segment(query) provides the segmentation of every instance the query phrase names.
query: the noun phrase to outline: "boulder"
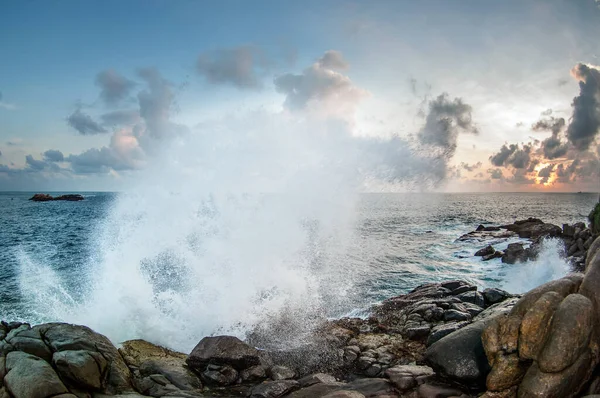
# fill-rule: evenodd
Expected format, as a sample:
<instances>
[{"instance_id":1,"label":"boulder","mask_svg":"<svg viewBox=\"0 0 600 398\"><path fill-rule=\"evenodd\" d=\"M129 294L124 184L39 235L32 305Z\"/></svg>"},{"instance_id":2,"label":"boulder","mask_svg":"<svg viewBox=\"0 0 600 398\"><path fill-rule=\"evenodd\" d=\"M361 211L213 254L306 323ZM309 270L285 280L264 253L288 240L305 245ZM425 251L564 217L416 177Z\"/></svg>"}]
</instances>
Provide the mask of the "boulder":
<instances>
[{"instance_id":1,"label":"boulder","mask_svg":"<svg viewBox=\"0 0 600 398\"><path fill-rule=\"evenodd\" d=\"M573 364L569 367L561 372L553 373L546 373L541 371L536 362L533 363L525 375L518 389L518 398L537 398L569 398L577 396L579 392L591 375L593 368L590 366L592 362L590 353L586 352Z\"/></svg>"},{"instance_id":2,"label":"boulder","mask_svg":"<svg viewBox=\"0 0 600 398\"><path fill-rule=\"evenodd\" d=\"M340 390L346 387L346 383L334 382L327 382L325 383L318 383L308 386L304 387L289 394L286 398L311 398L322 397L332 392Z\"/></svg>"},{"instance_id":3,"label":"boulder","mask_svg":"<svg viewBox=\"0 0 600 398\"><path fill-rule=\"evenodd\" d=\"M579 293L585 296L590 299L595 309L596 313L600 313L600 289L597 287L600 286L600 255L597 253L589 263L587 266L585 276L583 280L579 289Z\"/></svg>"},{"instance_id":4,"label":"boulder","mask_svg":"<svg viewBox=\"0 0 600 398\"><path fill-rule=\"evenodd\" d=\"M485 328L495 317L480 320L474 323L446 336L430 346L427 350L425 356L426 363L434 369L439 374L453 381L474 389L482 389L485 385L485 380L490 368L482 343L482 333Z\"/></svg>"},{"instance_id":5,"label":"boulder","mask_svg":"<svg viewBox=\"0 0 600 398\"><path fill-rule=\"evenodd\" d=\"M336 381L335 377L331 375L323 373L317 373L310 375L306 376L298 380L300 387L304 388L318 383L335 383Z\"/></svg>"},{"instance_id":6,"label":"boulder","mask_svg":"<svg viewBox=\"0 0 600 398\"><path fill-rule=\"evenodd\" d=\"M484 298L486 307L503 301L511 297L511 294L501 289L495 288L488 288L483 290L482 294Z\"/></svg>"},{"instance_id":7,"label":"boulder","mask_svg":"<svg viewBox=\"0 0 600 398\"><path fill-rule=\"evenodd\" d=\"M587 252L587 254L585 262L585 270L589 269L589 264L593 261L595 256L599 253L600 253L600 235L593 240Z\"/></svg>"},{"instance_id":8,"label":"boulder","mask_svg":"<svg viewBox=\"0 0 600 398\"><path fill-rule=\"evenodd\" d=\"M399 365L394 367L390 368L385 371L385 374L400 392L405 392L425 382L435 375L433 369L427 366L405 365Z\"/></svg>"},{"instance_id":9,"label":"boulder","mask_svg":"<svg viewBox=\"0 0 600 398\"><path fill-rule=\"evenodd\" d=\"M328 394L323 396L322 398L366 398L364 397L366 396L361 393L356 391L346 390L340 390Z\"/></svg>"},{"instance_id":10,"label":"boulder","mask_svg":"<svg viewBox=\"0 0 600 398\"><path fill-rule=\"evenodd\" d=\"M14 398L46 398L60 394L64 394L69 392L66 387L50 365L42 359L33 355L17 351L8 353L6 360L6 368L8 372L4 379L4 383L7 389Z\"/></svg>"},{"instance_id":11,"label":"boulder","mask_svg":"<svg viewBox=\"0 0 600 398\"><path fill-rule=\"evenodd\" d=\"M373 397L393 393L395 392L393 385L391 384L389 380L381 378L366 378L364 379L358 379L351 382L346 385L343 389L357 391L361 393L367 397Z\"/></svg>"},{"instance_id":12,"label":"boulder","mask_svg":"<svg viewBox=\"0 0 600 398\"><path fill-rule=\"evenodd\" d=\"M474 256L479 256L481 257L493 254L496 250L490 245L487 246L475 252Z\"/></svg>"},{"instance_id":13,"label":"boulder","mask_svg":"<svg viewBox=\"0 0 600 398\"><path fill-rule=\"evenodd\" d=\"M571 294L564 299L557 309L553 316L547 340L538 357L538 364L541 371L548 373L555 373L563 370L570 366L587 350L593 323L593 305L589 299L579 294Z\"/></svg>"},{"instance_id":14,"label":"boulder","mask_svg":"<svg viewBox=\"0 0 600 398\"><path fill-rule=\"evenodd\" d=\"M502 263L513 264L517 262L527 261L528 257L527 253L522 243L510 243L506 249L502 257Z\"/></svg>"},{"instance_id":15,"label":"boulder","mask_svg":"<svg viewBox=\"0 0 600 398\"><path fill-rule=\"evenodd\" d=\"M560 236L562 233L562 229L558 226L552 224L544 223L542 220L534 218L530 218L526 220L519 220L512 224L501 226L509 231L515 232L522 238L536 239L545 236Z\"/></svg>"},{"instance_id":16,"label":"boulder","mask_svg":"<svg viewBox=\"0 0 600 398\"><path fill-rule=\"evenodd\" d=\"M278 381L272 381L264 382L256 386L252 389L250 394L250 398L278 398L283 396L297 389L299 386L298 382L294 380L280 380Z\"/></svg>"},{"instance_id":17,"label":"boulder","mask_svg":"<svg viewBox=\"0 0 600 398\"><path fill-rule=\"evenodd\" d=\"M429 346L442 338L459 329L468 325L470 322L448 322L450 323L441 324L434 327L429 335L427 339L426 345Z\"/></svg>"},{"instance_id":18,"label":"boulder","mask_svg":"<svg viewBox=\"0 0 600 398\"><path fill-rule=\"evenodd\" d=\"M502 391L519 384L529 366L529 363L523 362L519 359L519 355L516 353L506 355L498 354L493 361L494 365L487 377L486 384L488 391Z\"/></svg>"},{"instance_id":19,"label":"boulder","mask_svg":"<svg viewBox=\"0 0 600 398\"><path fill-rule=\"evenodd\" d=\"M545 344L550 328L550 322L556 310L564 298L555 292L547 292L540 297L527 312L523 318L520 327L518 346L519 346L519 357L524 360L536 360L540 351Z\"/></svg>"},{"instance_id":20,"label":"boulder","mask_svg":"<svg viewBox=\"0 0 600 398\"><path fill-rule=\"evenodd\" d=\"M577 283L567 277L552 281L551 281L539 286L523 295L515 304L510 313L522 318L532 305L545 293L550 291L554 291L562 297L565 297L570 294L576 292L579 287Z\"/></svg>"},{"instance_id":21,"label":"boulder","mask_svg":"<svg viewBox=\"0 0 600 398\"><path fill-rule=\"evenodd\" d=\"M269 368L268 374L269 376L272 380L278 380L293 379L296 375L295 371L285 366L276 365Z\"/></svg>"},{"instance_id":22,"label":"boulder","mask_svg":"<svg viewBox=\"0 0 600 398\"><path fill-rule=\"evenodd\" d=\"M66 351L56 352L53 356L52 361L58 373L62 379L79 388L86 390L86 389L99 390L103 389L105 382L105 372L109 364L100 353L81 350L68 350Z\"/></svg>"},{"instance_id":23,"label":"boulder","mask_svg":"<svg viewBox=\"0 0 600 398\"><path fill-rule=\"evenodd\" d=\"M196 345L186 360L189 367L197 371L203 371L208 364L225 365L230 365L236 369L241 370L260 364L261 360L258 350L241 341L237 337L229 336L216 336L212 337L205 337Z\"/></svg>"}]
</instances>

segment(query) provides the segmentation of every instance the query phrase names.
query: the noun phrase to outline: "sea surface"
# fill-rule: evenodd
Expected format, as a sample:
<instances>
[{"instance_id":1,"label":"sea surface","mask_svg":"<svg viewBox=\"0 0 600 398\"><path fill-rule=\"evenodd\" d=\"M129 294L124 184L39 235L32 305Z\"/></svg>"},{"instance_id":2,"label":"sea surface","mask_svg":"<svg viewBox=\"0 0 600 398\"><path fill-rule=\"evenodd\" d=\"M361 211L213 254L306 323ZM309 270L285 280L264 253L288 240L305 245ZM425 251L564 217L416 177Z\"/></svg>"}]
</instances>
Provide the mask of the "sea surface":
<instances>
[{"instance_id":1,"label":"sea surface","mask_svg":"<svg viewBox=\"0 0 600 398\"><path fill-rule=\"evenodd\" d=\"M119 193L83 192L84 202L28 202L33 192L0 192L0 319L22 319L33 323L51 321L86 322L115 340L138 337L160 340L169 335L165 344L185 350L203 333L210 333L259 318L238 318L237 312L265 312L277 307L272 299L282 292L312 297L300 301L311 301L317 295L331 316L364 314L370 304L406 292L423 283L463 278L484 287L500 287L517 294L569 271L559 243L549 241L538 261L508 266L497 260L483 262L473 256L474 252L490 243L500 250L519 238L503 239L488 242L456 241L460 236L475 229L479 224L504 224L530 216L558 225L583 221L598 199L598 194L578 193L376 194L361 194L356 204L347 245L329 245L312 242L310 262L294 264L288 255L280 254L289 263L281 269L264 265L272 260L263 252L271 246L275 257L289 244L290 252L305 244L302 237L290 233L262 234L257 227L256 236L238 236L230 229L226 234L215 224L216 216L206 217L206 205L201 217L166 214L141 201L132 207L131 218L137 220L154 214L155 222L143 224L121 221L129 217L126 205L115 215ZM336 250L325 256L323 247L334 247L344 254L335 257ZM347 296L343 301L338 289L343 279ZM194 204L173 202L172 207L194 208ZM235 242L255 242L241 250ZM181 237L171 242L168 237L181 232ZM160 329L160 335L149 332L151 328ZM335 267L326 267L327 261L336 262ZM268 225L278 229L277 221ZM312 288L315 279L320 289ZM167 322L176 326L167 329Z\"/></svg>"}]
</instances>

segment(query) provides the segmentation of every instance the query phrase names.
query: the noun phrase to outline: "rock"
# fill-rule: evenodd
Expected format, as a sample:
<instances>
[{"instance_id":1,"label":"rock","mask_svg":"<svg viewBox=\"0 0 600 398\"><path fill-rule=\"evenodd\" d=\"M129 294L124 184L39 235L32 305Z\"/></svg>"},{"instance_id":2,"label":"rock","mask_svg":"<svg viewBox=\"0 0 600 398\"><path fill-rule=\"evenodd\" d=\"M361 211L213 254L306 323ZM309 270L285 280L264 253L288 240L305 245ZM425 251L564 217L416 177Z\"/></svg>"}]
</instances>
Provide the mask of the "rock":
<instances>
[{"instance_id":1,"label":"rock","mask_svg":"<svg viewBox=\"0 0 600 398\"><path fill-rule=\"evenodd\" d=\"M528 218L530 219L517 221L513 224L501 226L509 231L515 232L522 238L536 239L545 236L560 236L562 233L562 229L556 225L545 223L542 220L533 218Z\"/></svg>"},{"instance_id":2,"label":"rock","mask_svg":"<svg viewBox=\"0 0 600 398\"><path fill-rule=\"evenodd\" d=\"M495 251L494 253L486 255L482 257L482 261L488 261L497 258L501 258L504 256L504 252L502 251Z\"/></svg>"},{"instance_id":3,"label":"rock","mask_svg":"<svg viewBox=\"0 0 600 398\"><path fill-rule=\"evenodd\" d=\"M81 350L68 350L66 351L56 352L53 356L52 361L58 373L62 379L67 381L77 387L84 389L88 389L99 390L103 389L105 382L104 378L105 372L108 366L108 362L99 353Z\"/></svg>"},{"instance_id":4,"label":"rock","mask_svg":"<svg viewBox=\"0 0 600 398\"><path fill-rule=\"evenodd\" d=\"M333 382L328 383L317 383L300 389L289 394L286 398L309 398L322 397L332 392L340 390L346 387L346 383Z\"/></svg>"},{"instance_id":5,"label":"rock","mask_svg":"<svg viewBox=\"0 0 600 398\"><path fill-rule=\"evenodd\" d=\"M6 358L6 367L8 372L4 379L4 383L8 391L16 398L45 398L69 392L63 383L50 365L41 358L23 352L15 351L9 353Z\"/></svg>"},{"instance_id":6,"label":"rock","mask_svg":"<svg viewBox=\"0 0 600 398\"><path fill-rule=\"evenodd\" d=\"M336 391L323 396L322 398L366 398L364 397L366 396L361 393L356 391L346 390L339 390L341 391Z\"/></svg>"},{"instance_id":7,"label":"rock","mask_svg":"<svg viewBox=\"0 0 600 398\"><path fill-rule=\"evenodd\" d=\"M587 252L587 255L585 263L585 270L587 271L589 265L597 254L598 253L600 253L600 236L597 236L590 246Z\"/></svg>"},{"instance_id":8,"label":"rock","mask_svg":"<svg viewBox=\"0 0 600 398\"><path fill-rule=\"evenodd\" d=\"M143 340L130 340L123 343L119 351L127 364L134 367L139 368L141 375L145 377L154 374L161 374L173 385L182 390L190 390L197 389L202 387L200 380L185 366L185 360L187 355L173 351L163 347L152 344Z\"/></svg>"},{"instance_id":9,"label":"rock","mask_svg":"<svg viewBox=\"0 0 600 398\"><path fill-rule=\"evenodd\" d=\"M385 374L396 387L401 392L407 391L425 382L434 375L433 369L427 366L405 365L399 365L386 370Z\"/></svg>"},{"instance_id":10,"label":"rock","mask_svg":"<svg viewBox=\"0 0 600 398\"><path fill-rule=\"evenodd\" d=\"M518 398L524 398L534 397L545 398L570 398L576 396L589 378L593 370L591 367L591 357L589 352L585 352L573 365L561 372L555 373L545 373L541 371L536 362L533 363L525 375L518 389Z\"/></svg>"},{"instance_id":11,"label":"rock","mask_svg":"<svg viewBox=\"0 0 600 398\"><path fill-rule=\"evenodd\" d=\"M482 294L484 298L486 307L503 301L512 296L507 292L501 289L495 288L488 288L483 290Z\"/></svg>"},{"instance_id":12,"label":"rock","mask_svg":"<svg viewBox=\"0 0 600 398\"><path fill-rule=\"evenodd\" d=\"M372 397L392 393L395 391L391 383L387 379L377 378L368 378L366 379L358 379L348 383L344 389L357 391L361 393L367 397Z\"/></svg>"},{"instance_id":13,"label":"rock","mask_svg":"<svg viewBox=\"0 0 600 398\"><path fill-rule=\"evenodd\" d=\"M53 352L68 351L77 351L81 350L99 353L108 363L105 389L103 392L112 394L116 394L122 392L131 391L131 373L127 365L113 344L104 336L95 332L88 327L63 323L52 323L35 326L31 330L38 330Z\"/></svg>"},{"instance_id":14,"label":"rock","mask_svg":"<svg viewBox=\"0 0 600 398\"><path fill-rule=\"evenodd\" d=\"M264 366L260 365L257 365L252 367L245 369L241 372L242 381L247 382L252 382L261 381L267 378L266 370Z\"/></svg>"},{"instance_id":15,"label":"rock","mask_svg":"<svg viewBox=\"0 0 600 398\"><path fill-rule=\"evenodd\" d=\"M283 366L275 365L270 368L268 372L269 377L273 380L278 380L293 379L296 375L295 371L287 367Z\"/></svg>"},{"instance_id":16,"label":"rock","mask_svg":"<svg viewBox=\"0 0 600 398\"><path fill-rule=\"evenodd\" d=\"M448 335L430 346L427 350L425 356L425 362L441 375L469 387L478 389L485 386L485 379L490 369L488 362L482 343L482 333L485 328L495 317L492 317L475 322L455 332Z\"/></svg>"},{"instance_id":17,"label":"rock","mask_svg":"<svg viewBox=\"0 0 600 398\"><path fill-rule=\"evenodd\" d=\"M470 291L461 294L457 296L461 301L469 303L474 304L480 307L485 307L485 302L484 298L482 294L476 291Z\"/></svg>"},{"instance_id":18,"label":"rock","mask_svg":"<svg viewBox=\"0 0 600 398\"><path fill-rule=\"evenodd\" d=\"M28 324L24 324L10 331L6 338L6 342L9 343L12 349L25 352L41 358L50 363L52 360L52 353L44 341L42 341L42 337L39 330L35 328L33 330Z\"/></svg>"},{"instance_id":19,"label":"rock","mask_svg":"<svg viewBox=\"0 0 600 398\"><path fill-rule=\"evenodd\" d=\"M256 386L252 389L250 394L250 398L278 398L283 396L297 389L299 386L298 382L294 380L281 380L277 381L264 382Z\"/></svg>"},{"instance_id":20,"label":"rock","mask_svg":"<svg viewBox=\"0 0 600 398\"><path fill-rule=\"evenodd\" d=\"M202 379L208 384L214 385L225 386L233 384L237 381L239 375L237 371L232 367L227 365L223 366L208 365L207 370L202 373Z\"/></svg>"},{"instance_id":21,"label":"rock","mask_svg":"<svg viewBox=\"0 0 600 398\"><path fill-rule=\"evenodd\" d=\"M502 391L519 384L530 364L528 363L520 361L518 353L506 355L500 354L494 359L494 365L487 378L486 383L487 389L490 391Z\"/></svg>"},{"instance_id":22,"label":"rock","mask_svg":"<svg viewBox=\"0 0 600 398\"><path fill-rule=\"evenodd\" d=\"M45 194L36 194L29 199L31 201L41 202L52 201L77 201L84 200L84 196L77 194L71 194L63 195L56 197L52 197L51 195Z\"/></svg>"},{"instance_id":23,"label":"rock","mask_svg":"<svg viewBox=\"0 0 600 398\"><path fill-rule=\"evenodd\" d=\"M455 331L469 324L468 322L451 322L449 323L441 324L433 328L430 333L428 337L426 345L429 346L442 338Z\"/></svg>"},{"instance_id":24,"label":"rock","mask_svg":"<svg viewBox=\"0 0 600 398\"><path fill-rule=\"evenodd\" d=\"M463 392L457 389L446 386L441 386L430 384L424 384L419 386L417 390L418 396L421 398L445 398L461 396L463 395Z\"/></svg>"},{"instance_id":25,"label":"rock","mask_svg":"<svg viewBox=\"0 0 600 398\"><path fill-rule=\"evenodd\" d=\"M318 383L335 383L336 381L335 377L331 375L323 373L317 373L310 375L306 376L298 380L300 387L304 388Z\"/></svg>"},{"instance_id":26,"label":"rock","mask_svg":"<svg viewBox=\"0 0 600 398\"><path fill-rule=\"evenodd\" d=\"M538 357L538 364L541 371L548 373L554 373L559 372L572 365L583 352L587 350L593 323L593 305L589 299L579 294L571 294L564 299L553 316L547 340Z\"/></svg>"},{"instance_id":27,"label":"rock","mask_svg":"<svg viewBox=\"0 0 600 398\"><path fill-rule=\"evenodd\" d=\"M519 340L518 342L520 358L524 360L536 360L540 351L545 343L550 329L550 322L556 310L564 298L555 292L547 292L538 299L524 316L520 326Z\"/></svg>"},{"instance_id":28,"label":"rock","mask_svg":"<svg viewBox=\"0 0 600 398\"><path fill-rule=\"evenodd\" d=\"M466 321L471 320L472 316L468 313L463 312L452 309L450 309L444 313L444 320L447 321Z\"/></svg>"},{"instance_id":29,"label":"rock","mask_svg":"<svg viewBox=\"0 0 600 398\"><path fill-rule=\"evenodd\" d=\"M487 246L475 252L474 256L486 256L495 253L495 249L490 245Z\"/></svg>"},{"instance_id":30,"label":"rock","mask_svg":"<svg viewBox=\"0 0 600 398\"><path fill-rule=\"evenodd\" d=\"M527 253L522 243L510 243L502 256L502 263L513 264L517 262L527 261Z\"/></svg>"},{"instance_id":31,"label":"rock","mask_svg":"<svg viewBox=\"0 0 600 398\"><path fill-rule=\"evenodd\" d=\"M259 351L233 336L217 336L213 337L205 337L197 344L185 362L194 370L201 371L209 364L226 365L230 365L236 369L241 370L252 366L259 365L261 361Z\"/></svg>"}]
</instances>

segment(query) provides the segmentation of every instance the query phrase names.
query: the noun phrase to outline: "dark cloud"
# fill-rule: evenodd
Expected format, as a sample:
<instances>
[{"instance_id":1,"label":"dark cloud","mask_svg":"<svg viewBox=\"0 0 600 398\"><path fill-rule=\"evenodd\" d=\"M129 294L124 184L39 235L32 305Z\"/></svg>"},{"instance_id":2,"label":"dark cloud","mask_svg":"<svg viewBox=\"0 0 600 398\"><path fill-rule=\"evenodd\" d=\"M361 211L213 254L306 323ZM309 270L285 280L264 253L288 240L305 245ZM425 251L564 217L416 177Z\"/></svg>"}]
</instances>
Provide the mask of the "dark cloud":
<instances>
[{"instance_id":1,"label":"dark cloud","mask_svg":"<svg viewBox=\"0 0 600 398\"><path fill-rule=\"evenodd\" d=\"M100 116L102 121L103 125L110 126L125 126L132 125L138 122L140 118L139 112L135 110L117 110L112 112L106 113Z\"/></svg>"},{"instance_id":2,"label":"dark cloud","mask_svg":"<svg viewBox=\"0 0 600 398\"><path fill-rule=\"evenodd\" d=\"M577 150L584 151L588 149L594 140L600 129L600 70L594 66L578 63L571 71L572 76L579 80L580 91L579 95L573 99L572 105L573 111L570 123L566 134L569 141Z\"/></svg>"},{"instance_id":3,"label":"dark cloud","mask_svg":"<svg viewBox=\"0 0 600 398\"><path fill-rule=\"evenodd\" d=\"M49 162L60 162L64 161L64 156L62 152L58 150L48 150L44 152L44 159Z\"/></svg>"},{"instance_id":4,"label":"dark cloud","mask_svg":"<svg viewBox=\"0 0 600 398\"><path fill-rule=\"evenodd\" d=\"M197 62L197 70L199 74L205 77L208 82L215 84L230 84L242 89L256 89L262 86L259 76L267 69L268 63L265 56L261 50L253 46L241 46L234 48L217 50L200 55Z\"/></svg>"},{"instance_id":5,"label":"dark cloud","mask_svg":"<svg viewBox=\"0 0 600 398\"><path fill-rule=\"evenodd\" d=\"M575 174L575 172L580 163L579 159L575 159L571 164L567 166L562 163L558 165L556 169L557 181L563 183L571 183Z\"/></svg>"},{"instance_id":6,"label":"dark cloud","mask_svg":"<svg viewBox=\"0 0 600 398\"><path fill-rule=\"evenodd\" d=\"M551 164L547 166L540 169L537 175L542 180L540 181L542 184L546 184L551 176L553 171L554 171L555 165Z\"/></svg>"},{"instance_id":7,"label":"dark cloud","mask_svg":"<svg viewBox=\"0 0 600 398\"><path fill-rule=\"evenodd\" d=\"M32 169L37 171L45 169L47 167L47 163L44 161L34 159L32 155L27 155L26 158L26 164Z\"/></svg>"},{"instance_id":8,"label":"dark cloud","mask_svg":"<svg viewBox=\"0 0 600 398\"><path fill-rule=\"evenodd\" d=\"M520 148L518 144L512 144L508 146L505 143L501 148L499 152L491 156L489 159L492 164L497 167L507 167L511 166L517 169L527 169L530 164L532 146L528 144L523 144Z\"/></svg>"},{"instance_id":9,"label":"dark cloud","mask_svg":"<svg viewBox=\"0 0 600 398\"><path fill-rule=\"evenodd\" d=\"M545 158L552 160L564 156L567 152L569 148L568 143L563 142L560 135L566 124L565 119L563 118L547 117L539 120L531 126L531 129L535 131L550 131L552 135L541 142L541 147ZM541 114L545 116L549 116L553 111L549 110Z\"/></svg>"},{"instance_id":10,"label":"dark cloud","mask_svg":"<svg viewBox=\"0 0 600 398\"><path fill-rule=\"evenodd\" d=\"M462 162L461 163L461 167L466 170L470 172L471 172L483 166L482 162L478 162L474 164L470 165L466 163Z\"/></svg>"},{"instance_id":11,"label":"dark cloud","mask_svg":"<svg viewBox=\"0 0 600 398\"><path fill-rule=\"evenodd\" d=\"M343 59L341 53L334 51L327 51L323 57L299 74L288 73L275 78L274 82L276 90L286 96L284 106L291 111L306 109L313 102L319 102L323 106L329 105L333 107L346 106L352 107L365 95L364 91L357 88L349 77L338 72L341 67L347 68L347 64Z\"/></svg>"},{"instance_id":12,"label":"dark cloud","mask_svg":"<svg viewBox=\"0 0 600 398\"><path fill-rule=\"evenodd\" d=\"M102 125L92 119L92 117L78 109L77 108L67 119L67 123L78 132L83 135L92 135L105 133L109 132Z\"/></svg>"},{"instance_id":13,"label":"dark cloud","mask_svg":"<svg viewBox=\"0 0 600 398\"><path fill-rule=\"evenodd\" d=\"M135 86L134 82L120 75L116 71L109 69L98 73L95 81L97 86L101 87L100 97L108 104L113 105L126 98Z\"/></svg>"},{"instance_id":14,"label":"dark cloud","mask_svg":"<svg viewBox=\"0 0 600 398\"><path fill-rule=\"evenodd\" d=\"M497 168L495 169L488 169L487 172L490 176L491 179L503 179L503 174L501 170Z\"/></svg>"},{"instance_id":15,"label":"dark cloud","mask_svg":"<svg viewBox=\"0 0 600 398\"><path fill-rule=\"evenodd\" d=\"M424 126L422 127L417 136L421 144L430 145L442 150L442 152L448 158L453 156L457 146L458 133L462 132L474 134L478 134L478 131L472 120L472 110L471 106L463 102L459 97L451 101L447 93L443 93L433 100L429 101L429 109Z\"/></svg>"}]
</instances>

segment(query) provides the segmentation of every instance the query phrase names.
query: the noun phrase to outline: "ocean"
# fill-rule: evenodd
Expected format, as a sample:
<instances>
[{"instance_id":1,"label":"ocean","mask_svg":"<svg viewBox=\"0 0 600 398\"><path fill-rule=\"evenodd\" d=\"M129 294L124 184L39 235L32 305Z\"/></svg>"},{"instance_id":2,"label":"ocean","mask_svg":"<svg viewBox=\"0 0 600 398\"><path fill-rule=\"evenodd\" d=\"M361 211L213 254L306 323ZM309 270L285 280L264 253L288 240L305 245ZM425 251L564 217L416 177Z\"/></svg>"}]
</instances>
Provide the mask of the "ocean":
<instances>
[{"instance_id":1,"label":"ocean","mask_svg":"<svg viewBox=\"0 0 600 398\"><path fill-rule=\"evenodd\" d=\"M310 313L333 317L348 315L364 316L371 304L408 291L421 284L460 278L484 287L500 287L517 294L568 272L559 241L547 241L538 260L523 264L505 265L499 259L483 262L472 253L490 243L500 250L518 237L487 242L456 240L481 224L503 224L532 216L559 225L583 221L599 197L588 193L361 194L351 205L348 220L332 222L327 213L288 215L290 207L280 205L287 200L272 194L260 198L230 197L183 198L166 192L160 199L104 192L83 192L84 202L30 202L31 192L1 192L0 205L0 319L34 322L63 321L86 324L117 342L132 338L144 338L186 352L204 335L219 333L245 334L255 324L284 311L296 314Z\"/></svg>"}]
</instances>

